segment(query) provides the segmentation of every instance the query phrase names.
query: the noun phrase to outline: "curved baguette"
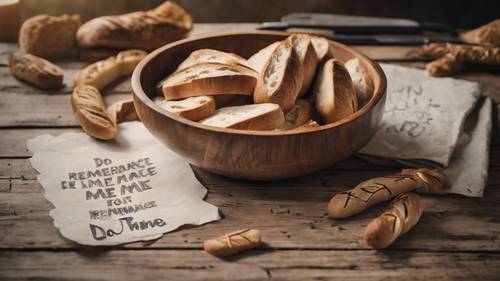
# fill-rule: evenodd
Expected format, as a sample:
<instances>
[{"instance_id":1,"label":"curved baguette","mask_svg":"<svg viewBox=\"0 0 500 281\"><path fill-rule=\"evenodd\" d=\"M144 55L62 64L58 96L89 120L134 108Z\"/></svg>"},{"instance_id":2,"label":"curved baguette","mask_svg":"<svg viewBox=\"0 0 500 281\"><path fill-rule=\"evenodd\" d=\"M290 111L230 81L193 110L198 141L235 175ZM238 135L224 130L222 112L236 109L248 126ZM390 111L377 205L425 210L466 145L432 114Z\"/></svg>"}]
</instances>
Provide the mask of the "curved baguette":
<instances>
[{"instance_id":1,"label":"curved baguette","mask_svg":"<svg viewBox=\"0 0 500 281\"><path fill-rule=\"evenodd\" d=\"M216 63L200 63L174 73L162 81L162 92L167 100L172 100L185 98L195 96L217 95L226 94L252 95L257 80L255 71L245 67L237 65L232 65Z\"/></svg>"},{"instance_id":2,"label":"curved baguette","mask_svg":"<svg viewBox=\"0 0 500 281\"><path fill-rule=\"evenodd\" d=\"M203 247L206 252L215 256L226 256L238 253L239 252L257 247L261 244L261 239L262 239L260 231L255 229L247 228L240 230L220 236L204 241Z\"/></svg>"},{"instance_id":3,"label":"curved baguette","mask_svg":"<svg viewBox=\"0 0 500 281\"><path fill-rule=\"evenodd\" d=\"M23 52L46 58L58 57L66 54L76 49L76 44L75 35L81 24L81 20L79 15L69 15L65 14L60 16L38 15L28 19L21 26L19 34L19 49Z\"/></svg>"},{"instance_id":4,"label":"curved baguette","mask_svg":"<svg viewBox=\"0 0 500 281\"><path fill-rule=\"evenodd\" d=\"M302 85L300 92L299 91L298 97L302 97L308 91L311 86L314 79L319 60L318 56L312 43L311 42L311 36L304 34L295 34L290 36L287 40L290 40L293 47L297 53L302 69L303 76Z\"/></svg>"},{"instance_id":5,"label":"curved baguette","mask_svg":"<svg viewBox=\"0 0 500 281\"><path fill-rule=\"evenodd\" d=\"M363 66L361 62L358 58L353 59L349 60L344 64L349 73L352 79L356 94L358 104L358 108L360 108L366 104L371 98L373 92L374 86L369 74Z\"/></svg>"},{"instance_id":6,"label":"curved baguette","mask_svg":"<svg viewBox=\"0 0 500 281\"><path fill-rule=\"evenodd\" d=\"M255 87L254 98L254 103L275 103L279 105L285 113L289 111L293 106L302 86L303 74L298 56L289 40L285 40L280 43L274 51L266 63L260 74Z\"/></svg>"},{"instance_id":7,"label":"curved baguette","mask_svg":"<svg viewBox=\"0 0 500 281\"><path fill-rule=\"evenodd\" d=\"M111 120L115 125L118 123L130 121L140 121L140 120L136 112L134 104L132 99L128 100L120 101L114 103L107 109L107 113Z\"/></svg>"},{"instance_id":8,"label":"curved baguette","mask_svg":"<svg viewBox=\"0 0 500 281\"><path fill-rule=\"evenodd\" d=\"M147 50L152 50L181 38L192 29L192 17L182 8L178 5L169 1L167 1L153 10L134 12L120 15L99 17L91 20L82 25L78 30L76 36L79 46L85 48L102 47L123 48L137 48Z\"/></svg>"},{"instance_id":9,"label":"curved baguette","mask_svg":"<svg viewBox=\"0 0 500 281\"><path fill-rule=\"evenodd\" d=\"M267 46L251 56L247 61L247 64L252 68L258 72L261 72L264 67L269 59L280 43L282 41L277 41Z\"/></svg>"},{"instance_id":10,"label":"curved baguette","mask_svg":"<svg viewBox=\"0 0 500 281\"><path fill-rule=\"evenodd\" d=\"M315 86L312 99L315 107L325 123L331 123L339 120L353 113L357 110L357 99L354 87L349 73L342 62L336 59L330 59L321 67Z\"/></svg>"},{"instance_id":11,"label":"curved baguette","mask_svg":"<svg viewBox=\"0 0 500 281\"><path fill-rule=\"evenodd\" d=\"M304 100L297 100L296 104L292 108L285 116L285 122L279 128L279 130L288 130L297 128L302 126L311 121L312 115L312 107L308 101Z\"/></svg>"},{"instance_id":12,"label":"curved baguette","mask_svg":"<svg viewBox=\"0 0 500 281\"><path fill-rule=\"evenodd\" d=\"M375 249L381 249L385 248L394 242L397 238L410 230L420 219L424 205L422 200L416 193L404 193L406 194L401 194L393 200L388 208L378 217L371 222L367 227L365 231L364 238L365 242L371 247Z\"/></svg>"},{"instance_id":13,"label":"curved baguette","mask_svg":"<svg viewBox=\"0 0 500 281\"><path fill-rule=\"evenodd\" d=\"M104 101L98 89L90 85L85 85L83 86L75 87L71 97L71 102L73 111L83 130L89 135L97 139L106 140L113 139L117 133L117 129L115 124L107 114Z\"/></svg>"},{"instance_id":14,"label":"curved baguette","mask_svg":"<svg viewBox=\"0 0 500 281\"><path fill-rule=\"evenodd\" d=\"M47 60L25 53L16 52L11 55L9 59L10 72L14 76L20 79L43 89L57 89L63 87L63 73L62 69Z\"/></svg>"},{"instance_id":15,"label":"curved baguette","mask_svg":"<svg viewBox=\"0 0 500 281\"><path fill-rule=\"evenodd\" d=\"M311 42L314 48L319 60L320 64L321 64L332 58L334 58L334 51L328 40L322 37L315 36L311 36Z\"/></svg>"},{"instance_id":16,"label":"curved baguette","mask_svg":"<svg viewBox=\"0 0 500 281\"><path fill-rule=\"evenodd\" d=\"M213 115L200 121L200 123L207 125L226 128L250 130L272 130L277 128L283 124L284 120L284 115L280 107L277 104L267 103L265 104L254 104L221 108L215 111Z\"/></svg>"},{"instance_id":17,"label":"curved baguette","mask_svg":"<svg viewBox=\"0 0 500 281\"><path fill-rule=\"evenodd\" d=\"M164 109L173 113L177 115L192 121L198 121L211 115L215 112L215 103L214 98L207 96L199 96L197 97L191 97L183 100L177 101L168 101L164 100L157 103Z\"/></svg>"},{"instance_id":18,"label":"curved baguette","mask_svg":"<svg viewBox=\"0 0 500 281\"><path fill-rule=\"evenodd\" d=\"M420 188L430 192L439 192L449 187L449 181L446 175L441 170L421 168L423 169L404 169L398 174L374 178L363 182L352 189L341 192L332 197L328 205L328 212L331 217L336 218L345 218L359 213L373 205L390 199L400 194L413 191Z\"/></svg>"},{"instance_id":19,"label":"curved baguette","mask_svg":"<svg viewBox=\"0 0 500 281\"><path fill-rule=\"evenodd\" d=\"M138 63L147 55L147 52L146 52L142 50L134 49L130 49L132 50L128 50L120 52L116 55L116 59L118 64L119 64L119 70L121 75L123 76L127 76L132 75L133 72Z\"/></svg>"},{"instance_id":20,"label":"curved baguette","mask_svg":"<svg viewBox=\"0 0 500 281\"><path fill-rule=\"evenodd\" d=\"M212 62L224 64L236 64L242 66L249 67L247 65L247 61L243 58L235 54L220 51L211 49L200 49L195 51L194 51L177 67L177 71L187 68L196 64Z\"/></svg>"}]
</instances>

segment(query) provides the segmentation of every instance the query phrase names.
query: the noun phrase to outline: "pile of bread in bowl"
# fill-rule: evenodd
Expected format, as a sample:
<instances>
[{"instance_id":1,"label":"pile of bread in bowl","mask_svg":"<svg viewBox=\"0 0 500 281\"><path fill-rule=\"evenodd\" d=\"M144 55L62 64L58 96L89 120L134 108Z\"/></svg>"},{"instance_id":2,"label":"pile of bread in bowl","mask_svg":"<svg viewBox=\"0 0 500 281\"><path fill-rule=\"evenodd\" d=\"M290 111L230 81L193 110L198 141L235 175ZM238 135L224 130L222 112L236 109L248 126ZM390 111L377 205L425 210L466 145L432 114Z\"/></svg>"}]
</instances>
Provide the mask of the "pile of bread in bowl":
<instances>
[{"instance_id":1,"label":"pile of bread in bowl","mask_svg":"<svg viewBox=\"0 0 500 281\"><path fill-rule=\"evenodd\" d=\"M373 88L373 83L360 60L356 58L345 62L336 59L332 48L327 39L305 34L293 34L284 40L275 42L262 49L247 59L234 54L211 49L200 49L193 52L178 66L176 71L166 77L157 84L156 91L162 98L155 98L155 102L166 110L184 118L210 126L248 130L306 130L337 121L354 113L371 99Z\"/></svg>"}]
</instances>

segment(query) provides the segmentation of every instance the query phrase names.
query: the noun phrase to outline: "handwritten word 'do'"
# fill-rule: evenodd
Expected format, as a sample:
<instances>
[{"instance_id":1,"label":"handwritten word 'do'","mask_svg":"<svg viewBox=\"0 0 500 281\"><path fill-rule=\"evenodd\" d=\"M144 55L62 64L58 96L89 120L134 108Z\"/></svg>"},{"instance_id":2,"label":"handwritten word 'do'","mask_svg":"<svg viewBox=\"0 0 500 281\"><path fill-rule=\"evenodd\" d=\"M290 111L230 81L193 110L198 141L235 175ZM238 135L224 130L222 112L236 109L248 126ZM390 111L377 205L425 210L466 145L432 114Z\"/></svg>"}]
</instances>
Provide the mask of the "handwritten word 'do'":
<instances>
[{"instance_id":1,"label":"handwritten word 'do'","mask_svg":"<svg viewBox=\"0 0 500 281\"><path fill-rule=\"evenodd\" d=\"M105 229L99 225L89 224L91 233L94 239L99 241L116 236L121 235L125 230L132 231L140 231L145 230L149 228L152 228L166 226L167 224L163 219L159 218L154 219L150 220L142 220L134 223L134 217L125 217L119 219L120 225L118 229Z\"/></svg>"}]
</instances>

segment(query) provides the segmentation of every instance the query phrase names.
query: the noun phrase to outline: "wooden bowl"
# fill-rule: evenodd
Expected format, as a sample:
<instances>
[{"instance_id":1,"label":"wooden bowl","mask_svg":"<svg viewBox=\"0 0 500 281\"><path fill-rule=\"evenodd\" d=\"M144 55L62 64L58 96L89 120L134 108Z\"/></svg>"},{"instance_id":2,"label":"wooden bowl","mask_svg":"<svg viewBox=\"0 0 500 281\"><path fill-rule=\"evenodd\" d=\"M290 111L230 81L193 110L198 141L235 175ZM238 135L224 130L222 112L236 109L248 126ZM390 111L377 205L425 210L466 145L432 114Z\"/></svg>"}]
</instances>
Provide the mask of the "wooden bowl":
<instances>
[{"instance_id":1,"label":"wooden bowl","mask_svg":"<svg viewBox=\"0 0 500 281\"><path fill-rule=\"evenodd\" d=\"M332 42L336 57L344 61L353 58L359 58L366 67L373 81L374 91L372 98L366 105L355 113L336 122L305 131L250 131L212 127L182 118L161 108L152 101L157 83L167 75L173 72L179 64L193 51L203 48L210 48L235 53L247 58L260 49L273 42L286 38L290 34L281 32L256 31L258 32L222 33L190 38L169 44L150 53L135 69L132 79L133 98L138 115L148 130L171 150L184 158L191 164L214 173L235 178L258 180L280 179L300 176L329 166L350 156L365 145L374 134L382 118L385 102L386 78L379 65L354 50L336 42Z\"/></svg>"}]
</instances>

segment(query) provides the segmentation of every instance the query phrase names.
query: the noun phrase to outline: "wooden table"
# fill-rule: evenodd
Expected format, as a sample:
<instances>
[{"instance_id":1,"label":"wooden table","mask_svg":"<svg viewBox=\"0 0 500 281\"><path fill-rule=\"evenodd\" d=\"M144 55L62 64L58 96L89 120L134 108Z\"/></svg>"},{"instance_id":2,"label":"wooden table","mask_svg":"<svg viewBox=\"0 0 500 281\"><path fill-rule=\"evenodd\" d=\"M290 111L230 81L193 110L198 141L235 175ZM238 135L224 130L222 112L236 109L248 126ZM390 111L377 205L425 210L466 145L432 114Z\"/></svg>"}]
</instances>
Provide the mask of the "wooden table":
<instances>
[{"instance_id":1,"label":"wooden table","mask_svg":"<svg viewBox=\"0 0 500 281\"><path fill-rule=\"evenodd\" d=\"M194 228L187 227L146 243L134 243L114 248L94 248L84 247L63 238L54 226L48 213L52 206L42 195L42 188L29 161L32 154L26 147L26 140L41 134L58 134L71 131L80 131L70 107L69 98L74 74L86 64L70 61L57 63L65 70L66 88L57 92L45 92L26 85L12 77L7 66L8 53L16 49L14 44L0 44L0 280L14 279L75 280L152 280L163 279L182 280L297 279L326 279L337 277L353 279L478 280L500 280L500 141L496 109L490 156L489 181L484 197L480 199L452 195L442 196L425 196L426 209L420 222L410 233L402 237L388 249L383 251L373 251L363 243L362 236L365 227L375 215L381 211L380 207L347 220L332 220L326 215L326 205L332 194L352 186L364 179L396 171L380 167L372 166L352 158L331 168L306 177L276 182L243 182L194 170L209 191L207 201L219 207L223 215L223 220ZM226 259L215 258L202 251L202 243L206 238L248 226L262 230L265 244L256 250ZM414 47L387 47L361 46L357 48L374 59L419 67L423 67L423 62L414 62ZM485 93L500 101L500 75L489 73L469 72L458 77L481 82L485 88ZM193 35L210 31L251 30L254 24L196 25ZM122 80L105 92L108 103L130 96L129 80Z\"/></svg>"}]
</instances>

